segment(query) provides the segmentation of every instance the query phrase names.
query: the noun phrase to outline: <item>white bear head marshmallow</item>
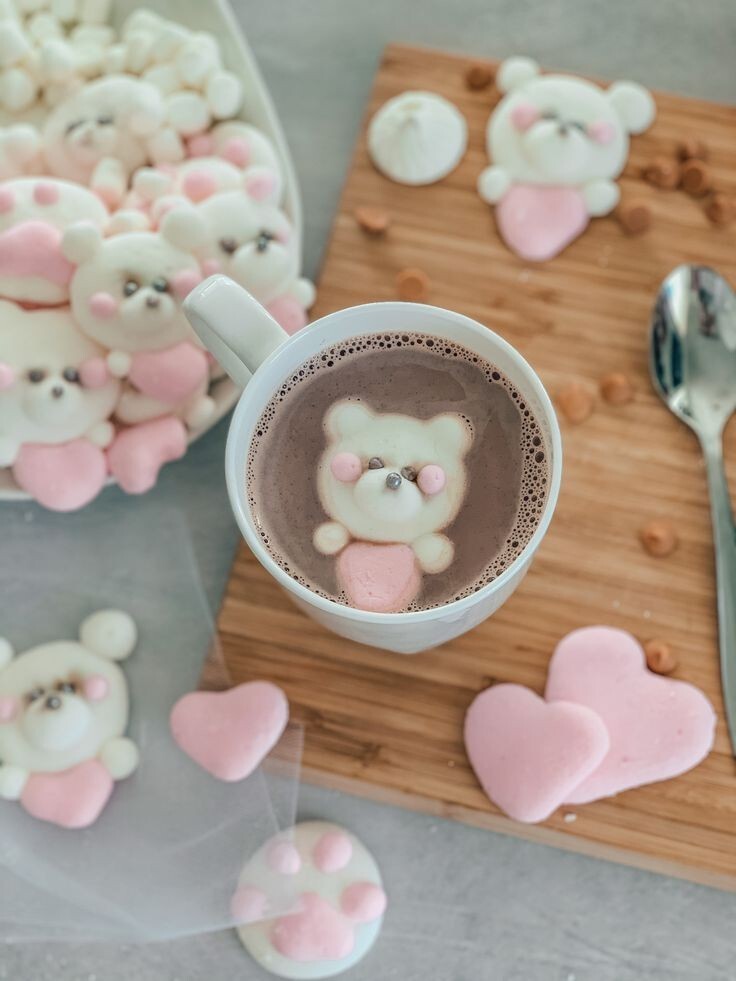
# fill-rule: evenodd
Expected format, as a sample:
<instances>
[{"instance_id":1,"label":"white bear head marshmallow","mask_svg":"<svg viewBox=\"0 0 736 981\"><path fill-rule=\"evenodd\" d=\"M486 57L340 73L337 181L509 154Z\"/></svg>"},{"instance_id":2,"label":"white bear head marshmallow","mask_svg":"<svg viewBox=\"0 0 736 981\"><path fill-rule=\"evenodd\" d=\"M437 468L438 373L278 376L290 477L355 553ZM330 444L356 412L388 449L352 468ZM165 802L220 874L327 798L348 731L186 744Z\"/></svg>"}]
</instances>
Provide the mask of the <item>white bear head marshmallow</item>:
<instances>
[{"instance_id":1,"label":"white bear head marshmallow","mask_svg":"<svg viewBox=\"0 0 736 981\"><path fill-rule=\"evenodd\" d=\"M13 797L11 779L34 773L58 772L99 756L106 744L123 736L128 720L128 692L125 677L115 662L127 658L135 646L137 633L134 621L123 611L105 610L93 614L81 624L79 641L59 641L40 645L16 656L7 640L0 640L0 796Z\"/></svg>"},{"instance_id":2,"label":"white bear head marshmallow","mask_svg":"<svg viewBox=\"0 0 736 981\"><path fill-rule=\"evenodd\" d=\"M411 544L421 537L439 532L452 522L464 499L467 478L463 460L472 442L472 431L460 415L447 413L422 421L404 415L376 413L360 401L339 401L327 412L324 423L328 444L318 467L318 492L324 510L331 519L346 530L352 538L369 542L389 542Z\"/></svg>"},{"instance_id":3,"label":"white bear head marshmallow","mask_svg":"<svg viewBox=\"0 0 736 981\"><path fill-rule=\"evenodd\" d=\"M108 348L128 352L160 350L194 337L180 303L201 279L199 264L188 249L197 244L190 225L178 223L173 211L165 216L159 232L129 232L104 239L96 227L83 223L65 232L62 244L64 255L77 266L70 287L72 311L81 328L87 335Z\"/></svg>"},{"instance_id":4,"label":"white bear head marshmallow","mask_svg":"<svg viewBox=\"0 0 736 981\"><path fill-rule=\"evenodd\" d=\"M619 175L627 159L630 133L641 133L652 123L655 111L653 98L645 88L633 82L619 81L604 90L593 83L574 76L550 74L541 75L539 66L532 59L517 57L506 60L500 67L495 82L505 95L490 117L487 128L487 150L493 164L504 168L512 182L557 185L580 185L596 179L613 179Z\"/></svg>"}]
</instances>

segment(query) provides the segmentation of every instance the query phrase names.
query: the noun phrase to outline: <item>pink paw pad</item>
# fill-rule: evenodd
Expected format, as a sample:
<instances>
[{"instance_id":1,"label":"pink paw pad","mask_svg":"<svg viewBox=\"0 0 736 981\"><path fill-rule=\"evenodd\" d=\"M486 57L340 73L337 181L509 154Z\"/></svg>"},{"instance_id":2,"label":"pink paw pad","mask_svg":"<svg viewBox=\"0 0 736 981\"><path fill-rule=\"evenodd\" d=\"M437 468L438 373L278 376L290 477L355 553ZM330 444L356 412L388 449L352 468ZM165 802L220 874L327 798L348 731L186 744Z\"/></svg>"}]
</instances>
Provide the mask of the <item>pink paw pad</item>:
<instances>
[{"instance_id":1,"label":"pink paw pad","mask_svg":"<svg viewBox=\"0 0 736 981\"><path fill-rule=\"evenodd\" d=\"M33 193L34 201L38 204L44 206L50 206L57 203L59 199L59 191L57 186L48 182L39 182L34 186Z\"/></svg>"},{"instance_id":2,"label":"pink paw pad","mask_svg":"<svg viewBox=\"0 0 736 981\"><path fill-rule=\"evenodd\" d=\"M272 870L283 875L294 875L298 873L302 865L301 858L297 849L291 842L285 841L274 841L267 851L267 863Z\"/></svg>"},{"instance_id":3,"label":"pink paw pad","mask_svg":"<svg viewBox=\"0 0 736 981\"><path fill-rule=\"evenodd\" d=\"M353 852L353 847L349 836L340 831L330 831L323 835L316 844L313 853L313 861L316 868L325 873L334 873L344 868L350 862Z\"/></svg>"},{"instance_id":4,"label":"pink paw pad","mask_svg":"<svg viewBox=\"0 0 736 981\"><path fill-rule=\"evenodd\" d=\"M247 140L243 138L232 138L226 142L222 149L222 157L229 162L240 168L244 168L249 164L251 156L251 152L249 144Z\"/></svg>"},{"instance_id":5,"label":"pink paw pad","mask_svg":"<svg viewBox=\"0 0 736 981\"><path fill-rule=\"evenodd\" d=\"M264 892L252 886L239 886L231 900L231 914L236 924L249 924L264 918L268 907L268 898Z\"/></svg>"},{"instance_id":6,"label":"pink paw pad","mask_svg":"<svg viewBox=\"0 0 736 981\"><path fill-rule=\"evenodd\" d=\"M6 187L0 187L0 213L4 214L12 211L15 203L15 196L12 190Z\"/></svg>"}]
</instances>

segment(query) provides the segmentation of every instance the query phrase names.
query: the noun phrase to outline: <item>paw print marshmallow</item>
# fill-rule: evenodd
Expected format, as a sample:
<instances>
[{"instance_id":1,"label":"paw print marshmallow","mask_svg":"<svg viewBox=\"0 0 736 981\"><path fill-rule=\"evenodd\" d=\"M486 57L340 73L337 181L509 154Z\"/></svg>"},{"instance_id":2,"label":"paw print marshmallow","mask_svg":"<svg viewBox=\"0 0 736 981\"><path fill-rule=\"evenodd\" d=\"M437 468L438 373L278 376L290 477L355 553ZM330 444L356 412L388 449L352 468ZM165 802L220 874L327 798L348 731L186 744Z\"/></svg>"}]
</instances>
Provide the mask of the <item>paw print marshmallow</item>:
<instances>
[{"instance_id":1,"label":"paw print marshmallow","mask_svg":"<svg viewBox=\"0 0 736 981\"><path fill-rule=\"evenodd\" d=\"M68 829L89 827L96 820L111 796L115 781L128 777L137 768L139 757L136 745L124 735L128 721L128 691L125 677L116 662L129 657L138 638L135 623L126 612L105 609L90 616L81 624L78 641L60 641L43 644L15 656L8 641L0 639L0 798L19 802L30 815Z\"/></svg>"},{"instance_id":2,"label":"paw print marshmallow","mask_svg":"<svg viewBox=\"0 0 736 981\"><path fill-rule=\"evenodd\" d=\"M507 245L525 259L540 261L552 258L583 232L591 217L605 215L617 205L620 191L615 181L628 159L629 133L641 133L649 127L656 112L651 93L634 82L616 82L606 90L574 75L541 75L539 66L529 58L510 58L501 65L495 80L504 97L491 114L486 131L487 150L492 163L480 176L478 186L481 198L495 205L499 231Z\"/></svg>"}]
</instances>

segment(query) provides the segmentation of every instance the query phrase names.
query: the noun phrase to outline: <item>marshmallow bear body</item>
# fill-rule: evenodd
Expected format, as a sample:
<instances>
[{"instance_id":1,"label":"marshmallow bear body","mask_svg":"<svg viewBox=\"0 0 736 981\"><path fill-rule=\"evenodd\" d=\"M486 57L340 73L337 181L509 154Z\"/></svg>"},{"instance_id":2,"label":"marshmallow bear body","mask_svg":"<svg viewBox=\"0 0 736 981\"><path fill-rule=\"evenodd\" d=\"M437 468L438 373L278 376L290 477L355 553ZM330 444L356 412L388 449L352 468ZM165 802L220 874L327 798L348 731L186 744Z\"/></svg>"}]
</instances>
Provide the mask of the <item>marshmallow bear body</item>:
<instances>
[{"instance_id":1,"label":"marshmallow bear body","mask_svg":"<svg viewBox=\"0 0 736 981\"><path fill-rule=\"evenodd\" d=\"M104 239L92 225L78 225L68 230L63 239L64 253L77 266L70 288L72 311L82 331L109 350L108 363L112 373L127 379L127 385L116 410L117 418L126 423L139 423L173 411L186 416L193 414L198 420L213 407L206 395L209 369L208 359L197 343L181 307L182 300L201 279L198 263L171 231L176 226L165 220L160 232L130 232Z\"/></svg>"},{"instance_id":2,"label":"marshmallow bear body","mask_svg":"<svg viewBox=\"0 0 736 981\"><path fill-rule=\"evenodd\" d=\"M50 509L61 511L75 510L92 500L104 486L108 470L103 449L112 441L113 428L109 420L119 396L120 384L106 369L103 349L79 331L68 308L27 311L10 302L0 301L0 316L3 325L0 334L0 466L12 468L15 481L35 499Z\"/></svg>"},{"instance_id":3,"label":"marshmallow bear body","mask_svg":"<svg viewBox=\"0 0 736 981\"><path fill-rule=\"evenodd\" d=\"M0 640L0 798L19 801L34 816L69 828L86 827L96 819L109 798L114 781L130 776L139 762L136 745L124 736L129 714L127 682L116 662L129 656L136 643L136 626L128 614L110 609L93 614L81 624L79 641L61 641L40 645L14 657L9 642Z\"/></svg>"},{"instance_id":4,"label":"marshmallow bear body","mask_svg":"<svg viewBox=\"0 0 736 981\"><path fill-rule=\"evenodd\" d=\"M319 526L314 533L314 546L323 554L339 554L338 577L352 605L381 612L395 612L407 606L421 586L418 571L435 574L447 568L453 560L454 546L442 532L453 521L465 498L467 476L463 460L472 442L471 430L460 415L446 413L425 421L402 415L376 413L360 401L339 401L327 412L323 425L329 442L318 466L318 492L323 508L331 520ZM393 547L384 553L349 544L353 542ZM398 569L403 569L401 582L394 580Z\"/></svg>"},{"instance_id":5,"label":"marshmallow bear body","mask_svg":"<svg viewBox=\"0 0 736 981\"><path fill-rule=\"evenodd\" d=\"M191 138L186 145L190 158L211 157L219 157L242 170L252 166L262 166L280 174L280 165L276 151L268 137L254 126L237 120L229 120L215 125L211 130Z\"/></svg>"},{"instance_id":6,"label":"marshmallow bear body","mask_svg":"<svg viewBox=\"0 0 736 981\"><path fill-rule=\"evenodd\" d=\"M541 75L538 64L527 58L510 58L500 66L496 84L505 95L489 118L486 136L488 153L493 164L480 175L478 187L481 197L497 206L496 215L500 233L510 248L524 258L541 261L553 257L585 230L591 216L607 215L619 201L619 190L616 181L628 157L629 133L642 133L652 122L656 108L649 91L633 82L617 82L605 90L583 79L564 75Z\"/></svg>"},{"instance_id":7,"label":"marshmallow bear body","mask_svg":"<svg viewBox=\"0 0 736 981\"><path fill-rule=\"evenodd\" d=\"M118 205L126 190L131 172L151 159L151 141L163 125L164 105L158 89L143 81L124 75L111 75L87 84L56 107L48 117L43 130L44 154L49 170L57 176L87 184L110 205Z\"/></svg>"},{"instance_id":8,"label":"marshmallow bear body","mask_svg":"<svg viewBox=\"0 0 736 981\"><path fill-rule=\"evenodd\" d=\"M21 178L0 184L0 297L39 304L57 304L67 301L73 268L60 251L62 232L73 223L85 220L103 229L108 221L107 210L97 196L85 188L68 181L49 178Z\"/></svg>"}]
</instances>

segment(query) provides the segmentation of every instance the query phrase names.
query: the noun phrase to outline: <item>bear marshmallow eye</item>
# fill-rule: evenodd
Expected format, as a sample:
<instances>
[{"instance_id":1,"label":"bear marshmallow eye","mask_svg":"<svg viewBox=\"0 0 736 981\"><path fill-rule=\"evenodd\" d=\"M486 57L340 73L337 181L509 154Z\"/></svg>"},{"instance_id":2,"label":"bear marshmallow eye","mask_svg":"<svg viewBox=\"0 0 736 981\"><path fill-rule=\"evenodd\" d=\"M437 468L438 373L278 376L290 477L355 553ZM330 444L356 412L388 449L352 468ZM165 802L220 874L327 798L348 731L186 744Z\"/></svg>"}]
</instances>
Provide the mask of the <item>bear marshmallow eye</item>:
<instances>
[{"instance_id":1,"label":"bear marshmallow eye","mask_svg":"<svg viewBox=\"0 0 736 981\"><path fill-rule=\"evenodd\" d=\"M45 692L43 688L39 686L37 686L30 691L27 696L27 702L32 703L38 700L44 696Z\"/></svg>"},{"instance_id":2,"label":"bear marshmallow eye","mask_svg":"<svg viewBox=\"0 0 736 981\"><path fill-rule=\"evenodd\" d=\"M275 239L275 235L266 230L261 230L256 239L256 250L260 253L267 251L270 242Z\"/></svg>"},{"instance_id":3,"label":"bear marshmallow eye","mask_svg":"<svg viewBox=\"0 0 736 981\"><path fill-rule=\"evenodd\" d=\"M30 382L34 384L40 383L46 376L46 372L41 369L30 369L27 374L27 377Z\"/></svg>"},{"instance_id":4,"label":"bear marshmallow eye","mask_svg":"<svg viewBox=\"0 0 736 981\"><path fill-rule=\"evenodd\" d=\"M235 239L231 237L226 237L219 240L219 246L222 251L227 254L230 255L237 251L238 245Z\"/></svg>"},{"instance_id":5,"label":"bear marshmallow eye","mask_svg":"<svg viewBox=\"0 0 736 981\"><path fill-rule=\"evenodd\" d=\"M104 114L97 117L97 121L98 125L102 126L111 125L114 123L114 117L110 114Z\"/></svg>"},{"instance_id":6,"label":"bear marshmallow eye","mask_svg":"<svg viewBox=\"0 0 736 981\"><path fill-rule=\"evenodd\" d=\"M368 461L368 466L369 470L383 469L384 464L381 458L377 457L373 457Z\"/></svg>"},{"instance_id":7,"label":"bear marshmallow eye","mask_svg":"<svg viewBox=\"0 0 736 981\"><path fill-rule=\"evenodd\" d=\"M161 293L168 292L169 290L169 284L168 280L164 277L157 277L152 281L151 285L154 290Z\"/></svg>"},{"instance_id":8,"label":"bear marshmallow eye","mask_svg":"<svg viewBox=\"0 0 736 981\"><path fill-rule=\"evenodd\" d=\"M56 690L63 693L73 694L77 692L77 687L75 683L70 681L65 682L61 682L56 686Z\"/></svg>"},{"instance_id":9,"label":"bear marshmallow eye","mask_svg":"<svg viewBox=\"0 0 736 981\"><path fill-rule=\"evenodd\" d=\"M75 120L68 124L65 130L65 135L69 136L78 128L84 124L85 120L80 118L80 119Z\"/></svg>"},{"instance_id":10,"label":"bear marshmallow eye","mask_svg":"<svg viewBox=\"0 0 736 981\"><path fill-rule=\"evenodd\" d=\"M126 297L129 297L135 294L140 288L140 284L137 280L133 278L129 278L125 283L123 287L123 292Z\"/></svg>"},{"instance_id":11,"label":"bear marshmallow eye","mask_svg":"<svg viewBox=\"0 0 736 981\"><path fill-rule=\"evenodd\" d=\"M586 125L578 121L573 120L568 124L575 128L584 133L587 133L587 129Z\"/></svg>"},{"instance_id":12,"label":"bear marshmallow eye","mask_svg":"<svg viewBox=\"0 0 736 981\"><path fill-rule=\"evenodd\" d=\"M557 112L553 110L547 110L540 113L540 118L545 120L552 121L556 120L560 117Z\"/></svg>"},{"instance_id":13,"label":"bear marshmallow eye","mask_svg":"<svg viewBox=\"0 0 736 981\"><path fill-rule=\"evenodd\" d=\"M76 368L68 367L62 371L62 377L68 382L76 384L80 383L80 377L79 373Z\"/></svg>"},{"instance_id":14,"label":"bear marshmallow eye","mask_svg":"<svg viewBox=\"0 0 736 981\"><path fill-rule=\"evenodd\" d=\"M400 473L403 478L407 480L412 482L416 481L417 477L417 472L415 468L411 466L406 466L401 469Z\"/></svg>"}]
</instances>

